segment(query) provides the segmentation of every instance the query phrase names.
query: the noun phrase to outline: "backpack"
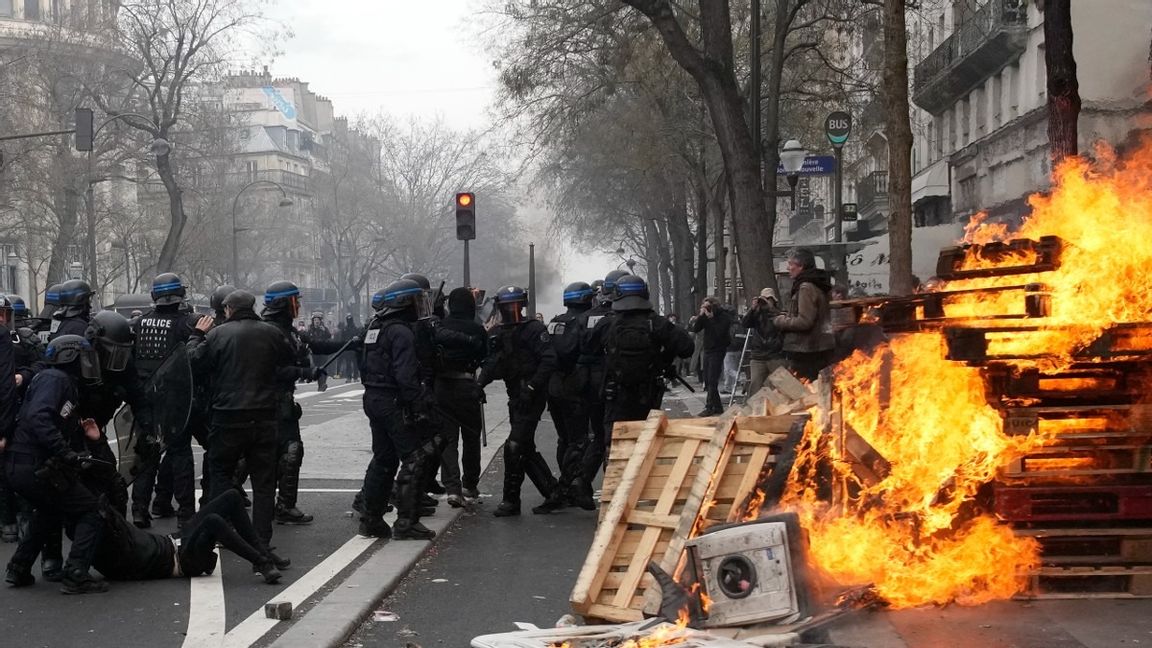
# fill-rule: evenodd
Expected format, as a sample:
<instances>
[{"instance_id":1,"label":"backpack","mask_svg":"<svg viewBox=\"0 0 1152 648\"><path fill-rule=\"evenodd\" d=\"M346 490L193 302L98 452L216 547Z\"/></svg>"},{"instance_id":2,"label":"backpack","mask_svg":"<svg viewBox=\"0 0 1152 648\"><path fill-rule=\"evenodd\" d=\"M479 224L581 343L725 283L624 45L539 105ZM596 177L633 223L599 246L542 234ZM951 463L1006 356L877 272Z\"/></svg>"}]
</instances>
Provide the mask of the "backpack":
<instances>
[{"instance_id":1,"label":"backpack","mask_svg":"<svg viewBox=\"0 0 1152 648\"><path fill-rule=\"evenodd\" d=\"M607 336L606 343L608 376L620 384L639 384L656 378L659 347L654 337L652 320L647 317L618 317L611 325Z\"/></svg>"}]
</instances>

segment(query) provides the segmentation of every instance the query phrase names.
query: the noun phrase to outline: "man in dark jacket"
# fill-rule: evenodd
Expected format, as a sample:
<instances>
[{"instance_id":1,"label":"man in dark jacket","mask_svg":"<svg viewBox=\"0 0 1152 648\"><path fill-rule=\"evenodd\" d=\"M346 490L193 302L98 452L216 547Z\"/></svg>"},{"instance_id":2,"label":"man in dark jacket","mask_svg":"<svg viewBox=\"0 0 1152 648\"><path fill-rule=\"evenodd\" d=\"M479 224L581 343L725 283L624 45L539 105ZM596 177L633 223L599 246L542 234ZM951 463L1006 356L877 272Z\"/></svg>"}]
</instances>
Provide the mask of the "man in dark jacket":
<instances>
[{"instance_id":1,"label":"man in dark jacket","mask_svg":"<svg viewBox=\"0 0 1152 648\"><path fill-rule=\"evenodd\" d=\"M785 333L783 347L788 359L790 370L799 377L809 381L816 380L821 370L830 364L835 344L830 315L829 294L831 283L829 273L816 267L814 254L809 250L801 248L791 252L787 264L788 271L793 280L790 303L788 313L776 316L773 321L777 329Z\"/></svg>"},{"instance_id":2,"label":"man in dark jacket","mask_svg":"<svg viewBox=\"0 0 1152 648\"><path fill-rule=\"evenodd\" d=\"M22 540L7 566L6 581L15 588L34 584L31 566L43 546L47 534L67 523L74 528L73 540L62 577L62 592L72 595L107 591L107 583L92 578L89 570L102 528L97 508L97 498L76 475L84 468L82 458L70 447L68 439L81 436L78 409L79 398L77 385L81 378L99 379L99 360L93 347L82 336L60 335L50 342L46 351L46 361L50 366L35 377L26 394L15 430L8 438L1 440L6 447L3 457L5 475L12 488L35 507L28 534Z\"/></svg>"},{"instance_id":3,"label":"man in dark jacket","mask_svg":"<svg viewBox=\"0 0 1152 648\"><path fill-rule=\"evenodd\" d=\"M469 288L461 287L451 291L447 300L448 312L435 331L434 337L439 365L435 380L435 396L444 448L441 457L441 473L449 506L462 507L465 499L479 498L478 485L480 469L481 429L483 425L482 407L485 397L475 380L475 373L487 355L487 332L476 320L476 307L474 295Z\"/></svg>"},{"instance_id":4,"label":"man in dark jacket","mask_svg":"<svg viewBox=\"0 0 1152 648\"><path fill-rule=\"evenodd\" d=\"M528 301L528 291L516 286L504 286L496 294L496 305L501 315L501 326L493 336L492 353L484 363L479 380L481 388L500 378L504 381L507 392L511 431L504 447L504 479L502 500L495 512L496 517L516 516L520 514L522 480L527 476L546 500L558 484L546 461L536 447L535 432L546 405L547 386L556 365L556 356L546 326L533 318L526 318L525 311Z\"/></svg>"},{"instance_id":5,"label":"man in dark jacket","mask_svg":"<svg viewBox=\"0 0 1152 648\"><path fill-rule=\"evenodd\" d=\"M725 355L731 340L731 327L733 323L731 314L722 306L717 298L711 296L704 298L699 312L689 331L703 334L702 370L703 380L707 391L706 408L697 415L703 417L719 415L723 410L719 391Z\"/></svg>"},{"instance_id":6,"label":"man in dark jacket","mask_svg":"<svg viewBox=\"0 0 1152 648\"><path fill-rule=\"evenodd\" d=\"M434 426L430 399L421 380L421 371L413 326L426 311L428 305L422 287L413 280L400 279L373 295L372 304L377 313L368 326L363 341L362 381L365 387L363 405L371 427L373 456L366 471L363 486L364 499L359 531L360 535L405 540L429 540L436 534L420 522L421 479L438 455L439 445L430 433ZM394 487L396 491L397 522L394 530L382 519Z\"/></svg>"},{"instance_id":7,"label":"man in dark jacket","mask_svg":"<svg viewBox=\"0 0 1152 648\"><path fill-rule=\"evenodd\" d=\"M59 306L52 312L48 341L60 335L76 335L83 336L91 318L91 297L94 293L86 281L78 279L72 279L61 284L58 299Z\"/></svg>"},{"instance_id":8,"label":"man in dark jacket","mask_svg":"<svg viewBox=\"0 0 1152 648\"><path fill-rule=\"evenodd\" d=\"M195 332L187 344L194 376L211 377L211 412L209 459L212 500L230 487L239 459L245 458L253 486L252 522L266 550L271 538L274 509L277 443L277 407L282 399L282 383L287 375L297 371L291 366L293 351L287 338L274 326L260 320L254 310L255 298L251 293L237 289L224 300L226 323L213 329L213 317L205 316L198 321ZM277 568L287 567L287 561L279 561Z\"/></svg>"},{"instance_id":9,"label":"man in dark jacket","mask_svg":"<svg viewBox=\"0 0 1152 648\"><path fill-rule=\"evenodd\" d=\"M763 288L759 296L753 298L749 309L742 319L741 324L752 336L749 347L750 359L750 381L747 394L750 398L762 388L770 374L778 368L784 366L786 362L783 351L783 337L773 323L773 318L780 313L775 290L771 288Z\"/></svg>"},{"instance_id":10,"label":"man in dark jacket","mask_svg":"<svg viewBox=\"0 0 1152 648\"><path fill-rule=\"evenodd\" d=\"M190 429L167 430L164 455L158 465L153 461L134 479L132 491L132 515L134 524L141 528L150 527L150 517L166 518L177 514L179 527L195 514L194 462L192 453ZM185 345L194 330L197 317L181 310L185 302L186 289L180 277L173 273L162 273L153 280L151 291L154 307L131 324L135 339L131 350L137 375L141 383L147 383L174 349ZM160 396L150 404L153 410L164 407L164 397ZM156 503L151 503L154 486L156 494ZM179 511L171 506L174 497Z\"/></svg>"}]
</instances>

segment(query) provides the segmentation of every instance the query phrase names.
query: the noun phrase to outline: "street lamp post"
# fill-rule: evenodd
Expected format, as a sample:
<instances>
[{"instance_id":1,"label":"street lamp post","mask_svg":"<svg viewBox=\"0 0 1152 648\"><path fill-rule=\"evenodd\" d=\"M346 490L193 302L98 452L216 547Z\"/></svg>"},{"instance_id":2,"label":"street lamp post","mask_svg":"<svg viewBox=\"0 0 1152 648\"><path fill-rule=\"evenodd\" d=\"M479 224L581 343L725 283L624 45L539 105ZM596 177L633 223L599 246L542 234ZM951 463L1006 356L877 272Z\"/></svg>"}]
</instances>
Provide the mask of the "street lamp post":
<instances>
[{"instance_id":1,"label":"street lamp post","mask_svg":"<svg viewBox=\"0 0 1152 648\"><path fill-rule=\"evenodd\" d=\"M793 139L786 142L780 154L780 161L785 171L790 189L786 191L771 190L766 192L770 197L779 198L786 197L791 199L791 209L795 211L795 196L800 172L808 152L797 140Z\"/></svg>"},{"instance_id":2,"label":"street lamp post","mask_svg":"<svg viewBox=\"0 0 1152 648\"><path fill-rule=\"evenodd\" d=\"M294 204L292 200L288 198L287 192L282 185L273 181L260 179L250 182L241 188L234 198L232 209L232 277L234 285L239 285L238 264L238 244L237 240L240 229L237 228L237 214L238 202L243 193L251 187L259 185L269 185L278 189L282 193L282 198L278 206L282 208L290 206Z\"/></svg>"}]
</instances>

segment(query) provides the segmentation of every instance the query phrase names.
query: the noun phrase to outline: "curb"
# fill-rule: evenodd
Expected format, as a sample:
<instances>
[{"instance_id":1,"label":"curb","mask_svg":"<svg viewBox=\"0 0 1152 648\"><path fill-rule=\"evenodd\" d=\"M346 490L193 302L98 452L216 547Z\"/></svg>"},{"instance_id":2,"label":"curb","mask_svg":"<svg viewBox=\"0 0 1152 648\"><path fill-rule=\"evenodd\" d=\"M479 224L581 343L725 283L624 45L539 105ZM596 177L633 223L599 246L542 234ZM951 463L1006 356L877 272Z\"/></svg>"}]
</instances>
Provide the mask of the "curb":
<instances>
[{"instance_id":1,"label":"curb","mask_svg":"<svg viewBox=\"0 0 1152 648\"><path fill-rule=\"evenodd\" d=\"M453 509L454 514L444 518L423 518L423 522L438 535L433 541L418 542L387 540L361 565L311 608L283 634L269 645L273 648L314 648L321 646L333 648L341 646L354 633L383 598L389 595L417 563L436 543L466 509Z\"/></svg>"}]
</instances>

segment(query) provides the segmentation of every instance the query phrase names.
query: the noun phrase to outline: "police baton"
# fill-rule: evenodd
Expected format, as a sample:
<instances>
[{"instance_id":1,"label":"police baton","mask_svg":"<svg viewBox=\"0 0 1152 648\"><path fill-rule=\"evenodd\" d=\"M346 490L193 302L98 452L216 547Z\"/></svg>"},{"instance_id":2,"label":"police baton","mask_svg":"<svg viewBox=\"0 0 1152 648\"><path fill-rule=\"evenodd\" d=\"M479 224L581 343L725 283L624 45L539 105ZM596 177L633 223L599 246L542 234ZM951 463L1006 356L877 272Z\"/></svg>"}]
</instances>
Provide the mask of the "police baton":
<instances>
[{"instance_id":1,"label":"police baton","mask_svg":"<svg viewBox=\"0 0 1152 648\"><path fill-rule=\"evenodd\" d=\"M480 402L481 431L482 447L487 447L488 443L487 437L485 413L485 400Z\"/></svg>"},{"instance_id":2,"label":"police baton","mask_svg":"<svg viewBox=\"0 0 1152 648\"><path fill-rule=\"evenodd\" d=\"M671 369L667 375L675 381L684 387L692 393L696 393L696 391L675 369Z\"/></svg>"},{"instance_id":3,"label":"police baton","mask_svg":"<svg viewBox=\"0 0 1152 648\"><path fill-rule=\"evenodd\" d=\"M318 370L324 373L317 378L317 392L325 392L327 388L327 368L343 353L355 342L361 337L357 335L346 341L337 351L330 355L326 362Z\"/></svg>"}]
</instances>

